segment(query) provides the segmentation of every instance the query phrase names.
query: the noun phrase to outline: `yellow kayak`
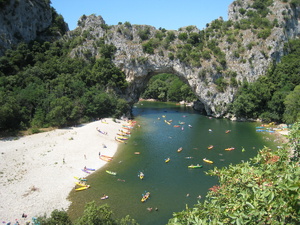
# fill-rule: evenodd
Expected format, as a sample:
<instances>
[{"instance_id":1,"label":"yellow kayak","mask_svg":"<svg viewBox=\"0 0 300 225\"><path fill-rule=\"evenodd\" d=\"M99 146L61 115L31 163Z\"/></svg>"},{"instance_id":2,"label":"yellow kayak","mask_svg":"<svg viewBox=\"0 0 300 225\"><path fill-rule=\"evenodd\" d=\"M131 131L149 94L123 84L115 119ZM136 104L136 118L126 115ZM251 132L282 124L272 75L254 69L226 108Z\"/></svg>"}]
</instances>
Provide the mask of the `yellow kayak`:
<instances>
[{"instance_id":1,"label":"yellow kayak","mask_svg":"<svg viewBox=\"0 0 300 225\"><path fill-rule=\"evenodd\" d=\"M75 189L75 191L80 191L85 190L91 187L89 186L91 185L89 185Z\"/></svg>"},{"instance_id":2,"label":"yellow kayak","mask_svg":"<svg viewBox=\"0 0 300 225\"><path fill-rule=\"evenodd\" d=\"M205 158L204 157L203 161L208 163L213 164L213 161L209 160Z\"/></svg>"}]
</instances>

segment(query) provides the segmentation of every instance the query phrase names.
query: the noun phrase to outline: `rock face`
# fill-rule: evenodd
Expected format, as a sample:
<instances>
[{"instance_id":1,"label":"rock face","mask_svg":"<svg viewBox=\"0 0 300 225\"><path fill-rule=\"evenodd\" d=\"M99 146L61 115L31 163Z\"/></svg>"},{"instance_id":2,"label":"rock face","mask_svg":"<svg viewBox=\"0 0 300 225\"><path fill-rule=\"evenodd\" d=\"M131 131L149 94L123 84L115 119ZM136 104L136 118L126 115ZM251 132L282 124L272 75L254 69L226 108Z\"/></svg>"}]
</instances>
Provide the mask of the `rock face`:
<instances>
[{"instance_id":1,"label":"rock face","mask_svg":"<svg viewBox=\"0 0 300 225\"><path fill-rule=\"evenodd\" d=\"M128 22L112 26L108 26L101 16L92 15L88 16L82 16L78 22L78 27L74 30L67 33L64 38L73 41L71 53L71 57L97 58L101 54L97 43L104 40L106 44L112 44L117 48L112 62L125 73L129 85L123 95L128 102L133 103L137 102L141 94L152 76L161 73L171 73L176 75L191 87L198 99L197 108L202 109L209 115L220 117L225 115L229 105L233 100L239 86L244 82L253 82L266 73L270 65L274 62L279 62L284 53L284 43L291 39L297 38L299 34L299 4L291 1L273 0L266 10L263 5L252 0L236 0L229 6L228 13L229 18L227 22L220 18L215 20L208 24L206 29L200 30L194 26L183 27L176 31L172 30L159 29L146 25L132 25ZM5 6L0 8L0 54L5 49L21 41L29 41L35 39L38 33L50 26L52 19L50 0L7 0ZM259 13L265 11L258 23L249 23L255 13Z\"/></svg>"},{"instance_id":2,"label":"rock face","mask_svg":"<svg viewBox=\"0 0 300 225\"><path fill-rule=\"evenodd\" d=\"M123 70L130 85L124 94L124 98L133 103L138 101L140 95L144 90L149 80L153 75L161 73L171 73L176 75L189 85L199 100L197 107L205 110L207 114L217 117L224 116L228 108L228 104L232 102L238 87L243 81L252 82L265 73L272 62L279 62L284 53L283 46L288 40L296 38L299 33L299 8L279 0L274 0L265 19L275 25L270 29L257 29L253 26L250 28L236 29L235 25L248 19L245 12L249 10L257 10L252 8L253 0L237 1L231 4L228 11L229 21L223 21L222 17L212 22L205 30L201 31L192 26L181 28L177 31L167 31L163 29L158 30L153 27L145 25L132 25L127 22L123 24L108 27L102 17L93 15L79 19L80 26L69 34L89 32L89 36L84 43L73 49L71 55L84 57L82 52L89 51L94 57L99 54L94 43L96 39L103 38L107 44L113 44L117 49L113 62L118 67ZM180 57L184 48L194 49L192 36L196 34L201 36L199 43L203 43L201 50L187 52L186 58L199 54L197 61ZM207 47L213 44L218 47L216 51L222 52L221 60L214 52L213 47ZM222 28L217 29L216 24L226 25L226 29ZM259 33L263 34L269 32L268 36L260 37ZM150 51L145 48L150 45L154 49ZM205 56L204 52L208 52L210 56Z\"/></svg>"},{"instance_id":3,"label":"rock face","mask_svg":"<svg viewBox=\"0 0 300 225\"><path fill-rule=\"evenodd\" d=\"M7 1L3 1L3 2L0 8L0 55L4 54L4 51L21 42L28 42L35 39L39 33L43 31L51 25L52 21L52 12L49 0L11 0Z\"/></svg>"}]
</instances>

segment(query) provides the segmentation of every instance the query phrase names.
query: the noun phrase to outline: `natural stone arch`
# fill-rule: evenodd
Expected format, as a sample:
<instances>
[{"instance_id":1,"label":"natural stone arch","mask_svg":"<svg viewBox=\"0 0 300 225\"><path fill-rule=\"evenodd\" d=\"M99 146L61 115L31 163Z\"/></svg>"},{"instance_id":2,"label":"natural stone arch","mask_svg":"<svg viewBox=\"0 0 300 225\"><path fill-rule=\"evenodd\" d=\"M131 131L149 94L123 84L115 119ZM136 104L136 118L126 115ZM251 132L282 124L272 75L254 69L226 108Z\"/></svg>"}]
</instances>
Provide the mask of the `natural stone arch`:
<instances>
[{"instance_id":1,"label":"natural stone arch","mask_svg":"<svg viewBox=\"0 0 300 225\"><path fill-rule=\"evenodd\" d=\"M139 100L139 96L142 94L145 89L148 82L152 76L163 73L168 73L176 75L181 80L189 86L199 101L195 104L195 108L200 111L204 111L207 115L212 115L211 105L208 103L213 101L207 99L206 97L213 97L213 95L209 95L205 96L203 91L198 92L204 84L201 80L198 79L199 69L193 68L177 61L163 59L157 60L156 56L149 55L147 59L142 65L135 62L132 64L126 64L126 66L118 65L116 60L116 65L122 68L130 85L126 90L124 96L128 102L135 103ZM215 91L214 85L210 85L210 87L203 88L203 90L208 91Z\"/></svg>"},{"instance_id":2,"label":"natural stone arch","mask_svg":"<svg viewBox=\"0 0 300 225\"><path fill-rule=\"evenodd\" d=\"M278 0L276 0L276 4L270 6L271 13L266 16L273 22L273 15L277 15L276 19L281 26L273 26L270 36L263 39L258 37L251 29L241 30L236 30L232 24L230 32L238 32L234 37L235 41L228 41L228 36L224 33L216 33L208 30L213 22L203 32L193 26L181 28L177 31L165 31L173 34L174 39L170 40L165 39L162 41L169 41L170 48L163 45L155 46L154 50L149 53L143 49L143 45L149 41L155 39L158 31L156 28L146 25L132 25L129 23L120 24L108 27L102 17L93 15L86 17L82 17L78 23L81 24L77 29L68 34L70 38L79 34L82 35L89 33L88 37L83 43L72 50L71 56L84 57L84 52L90 52L92 56L96 57L100 54L96 42L102 39L108 44L114 45L116 48L113 58L113 63L125 73L129 85L125 92L123 97L131 103L137 102L142 90L149 79L151 75L165 72L174 74L178 76L188 84L199 100L202 103L207 114L217 117L224 116L228 110L228 106L233 100L239 85L245 81L249 82L253 82L266 73L271 63L280 61L280 59L284 54L283 47L285 42L298 36L299 32L298 21L298 17L300 13L300 8L290 9L290 19L286 20L282 12L291 6ZM205 42L205 53L210 52L208 58L204 54L198 57L198 64L193 66L190 62L185 62L178 57L170 57L170 54L176 55L182 45L187 43L178 37L184 32L191 32L203 35L201 41ZM231 4L229 7L229 13L228 18L233 24L239 20L245 18L239 12L242 7L240 4ZM221 61L218 55L213 52L208 43L209 41L218 47L218 51L222 52L222 56ZM217 82L222 78L227 86L221 89ZM146 38L140 36L140 31L147 31ZM232 75L233 73L236 85L231 84ZM247 5L251 1L245 0L243 4ZM219 17L218 22L223 23L223 19Z\"/></svg>"}]
</instances>

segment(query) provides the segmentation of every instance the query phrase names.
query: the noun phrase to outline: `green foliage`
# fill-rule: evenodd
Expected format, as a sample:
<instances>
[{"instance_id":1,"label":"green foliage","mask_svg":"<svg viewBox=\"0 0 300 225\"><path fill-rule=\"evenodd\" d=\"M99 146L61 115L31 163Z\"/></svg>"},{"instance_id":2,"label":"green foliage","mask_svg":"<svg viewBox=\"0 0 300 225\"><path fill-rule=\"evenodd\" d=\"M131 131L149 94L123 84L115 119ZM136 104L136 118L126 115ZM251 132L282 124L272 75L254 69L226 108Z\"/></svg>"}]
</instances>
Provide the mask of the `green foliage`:
<instances>
[{"instance_id":1,"label":"green foliage","mask_svg":"<svg viewBox=\"0 0 300 225\"><path fill-rule=\"evenodd\" d=\"M91 57L91 61L87 61L77 58L70 58L68 55L70 45L73 45L72 40L68 42L43 42L45 43L34 42L29 45L22 43L14 50L8 50L4 56L0 57L0 102L2 106L0 108L0 130L21 129L25 129L32 126L33 127L63 126L78 123L84 118L92 119L102 116L119 116L128 111L121 111L129 108L122 104L115 104L120 101L114 90L122 91L127 85L125 78L125 74L114 65L111 60L116 49L114 45L105 45L103 40L99 40L97 44L101 57L96 60ZM94 101L87 101L87 97L92 92L95 98L89 97Z\"/></svg>"},{"instance_id":2,"label":"green foliage","mask_svg":"<svg viewBox=\"0 0 300 225\"><path fill-rule=\"evenodd\" d=\"M228 84L226 80L225 81L224 77L219 77L215 82L217 86L217 90L221 92L224 92Z\"/></svg>"},{"instance_id":3,"label":"green foliage","mask_svg":"<svg viewBox=\"0 0 300 225\"><path fill-rule=\"evenodd\" d=\"M153 76L149 81L147 87L141 97L147 99L156 99L162 101L173 101L178 102L183 100L189 102L196 100L196 98L190 87L186 84L185 84L176 76L172 74L158 74L160 75Z\"/></svg>"},{"instance_id":4,"label":"green foliage","mask_svg":"<svg viewBox=\"0 0 300 225\"><path fill-rule=\"evenodd\" d=\"M150 32L150 28L147 26L143 26L142 28L142 25L138 31L138 34L142 41L149 39Z\"/></svg>"},{"instance_id":5,"label":"green foliage","mask_svg":"<svg viewBox=\"0 0 300 225\"><path fill-rule=\"evenodd\" d=\"M72 225L72 223L68 216L67 212L63 211L60 211L56 209L52 212L50 217L48 218L47 219L46 215L42 217L38 217L36 223L42 225L54 225L58 224L63 225Z\"/></svg>"},{"instance_id":6,"label":"green foliage","mask_svg":"<svg viewBox=\"0 0 300 225\"><path fill-rule=\"evenodd\" d=\"M295 158L297 161L291 161L289 157L289 152L288 148L297 149L299 154L299 122L292 129L289 137L293 144L276 150L272 150L266 147L259 151L258 155L248 162L243 163L222 168L215 168L207 173L208 175L217 176L220 183L210 188L205 201L197 204L192 208L188 208L184 211L173 214L173 218L169 220L169 224L298 224L300 217L299 211L300 209L299 203L300 191L300 176L299 158Z\"/></svg>"},{"instance_id":7,"label":"green foliage","mask_svg":"<svg viewBox=\"0 0 300 225\"><path fill-rule=\"evenodd\" d=\"M138 223L128 215L125 217L119 220L113 219L113 213L108 205L97 206L94 200L86 204L84 210L83 215L73 222L70 219L68 215L65 211L54 210L48 219L46 215L42 217L38 217L35 222L41 225L74 225L99 225L103 224L110 225L138 225Z\"/></svg>"},{"instance_id":8,"label":"green foliage","mask_svg":"<svg viewBox=\"0 0 300 225\"><path fill-rule=\"evenodd\" d=\"M297 85L294 90L287 95L284 102L285 108L284 117L284 121L287 123L292 123L295 121L300 121L300 85Z\"/></svg>"},{"instance_id":9,"label":"green foliage","mask_svg":"<svg viewBox=\"0 0 300 225\"><path fill-rule=\"evenodd\" d=\"M237 117L256 118L260 118L269 121L273 120L278 121L285 121L289 123L292 123L296 121L298 117L296 112L299 112L299 106L297 102L298 88L296 91L295 87L300 84L300 79L299 75L300 71L300 62L299 58L300 54L300 40L293 40L285 45L285 50L288 54L282 58L281 62L271 68L267 75L259 78L256 82L249 84L244 84L240 89L232 105L232 111Z\"/></svg>"}]
</instances>

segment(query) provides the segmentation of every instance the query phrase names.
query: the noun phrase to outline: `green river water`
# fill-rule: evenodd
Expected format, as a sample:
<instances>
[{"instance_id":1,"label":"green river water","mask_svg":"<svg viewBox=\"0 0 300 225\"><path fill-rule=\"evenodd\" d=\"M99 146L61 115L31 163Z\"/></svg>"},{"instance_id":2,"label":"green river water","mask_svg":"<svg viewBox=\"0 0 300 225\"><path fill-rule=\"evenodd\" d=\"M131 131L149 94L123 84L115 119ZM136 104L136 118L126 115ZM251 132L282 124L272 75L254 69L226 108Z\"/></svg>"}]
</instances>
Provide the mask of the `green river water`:
<instances>
[{"instance_id":1,"label":"green river water","mask_svg":"<svg viewBox=\"0 0 300 225\"><path fill-rule=\"evenodd\" d=\"M78 193L72 191L70 195L71 205L68 213L74 218L80 216L86 203L94 200L99 204L108 204L113 211L116 218L120 218L129 215L142 225L160 225L167 224L173 213L183 211L187 204L190 208L199 201L203 201L209 188L219 183L216 178L207 176L204 172L217 167L222 167L239 163L255 156L258 150L265 146L276 147L273 142L267 141L266 134L257 133L254 128L260 124L247 122L234 122L229 120L210 118L199 114L188 107L179 106L170 103L148 102L140 102L133 108L133 114L140 127L136 126L132 129L132 135L126 144L120 144L114 160L88 177L88 182L92 188ZM148 191L152 194L145 204L141 202L142 194ZM187 169L190 164L201 164L204 168L196 169ZM105 170L117 171L117 176L108 175ZM203 163L203 157L215 162L212 164ZM146 175L141 181L138 176L140 170ZM110 197L106 200L99 200L104 193ZM174 121L169 125L164 122L165 119ZM229 147L235 147L234 151L224 151ZM170 157L170 163L164 163L166 157ZM173 127L182 122L186 123L180 127ZM208 145L214 145L214 149L208 150ZM179 147L184 149L180 152L176 152ZM146 208L154 208L150 213ZM232 130L226 135L225 130ZM139 155L133 154L140 151ZM200 194L202 199L197 198ZM246 149L243 153L242 148Z\"/></svg>"}]
</instances>

